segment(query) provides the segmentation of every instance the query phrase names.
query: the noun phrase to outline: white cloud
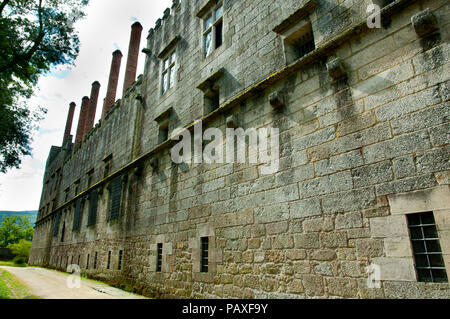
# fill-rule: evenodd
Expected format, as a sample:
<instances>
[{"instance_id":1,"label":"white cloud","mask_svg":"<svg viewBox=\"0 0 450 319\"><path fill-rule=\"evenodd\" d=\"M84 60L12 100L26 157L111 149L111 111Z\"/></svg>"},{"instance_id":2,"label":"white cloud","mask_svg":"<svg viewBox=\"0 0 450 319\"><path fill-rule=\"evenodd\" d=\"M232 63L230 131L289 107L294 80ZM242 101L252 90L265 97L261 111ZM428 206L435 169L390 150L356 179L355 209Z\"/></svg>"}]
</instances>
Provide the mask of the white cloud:
<instances>
[{"instance_id":1,"label":"white cloud","mask_svg":"<svg viewBox=\"0 0 450 319\"><path fill-rule=\"evenodd\" d=\"M121 74L119 80L118 99L121 95L131 28L132 23L137 20L144 26L141 48L145 47L146 43L147 31L154 26L156 20L162 17L164 9L171 6L173 0L93 0L87 9L87 17L76 25L81 40L80 53L74 66L61 66L50 75L39 80L39 92L31 99L30 104L42 106L48 109L46 117L40 124L40 133L36 134L35 138L32 144L33 156L24 159L20 169L13 169L6 174L0 175L0 210L38 210L45 164L51 145L61 146L69 103L73 101L77 106L72 127L72 135L75 135L78 121L78 114L82 97L90 95L91 85L94 81L99 81L102 85L97 109L96 123L100 117L108 79L113 51L120 47L124 56L122 60ZM143 53L139 59L138 74L143 73L144 59Z\"/></svg>"}]
</instances>

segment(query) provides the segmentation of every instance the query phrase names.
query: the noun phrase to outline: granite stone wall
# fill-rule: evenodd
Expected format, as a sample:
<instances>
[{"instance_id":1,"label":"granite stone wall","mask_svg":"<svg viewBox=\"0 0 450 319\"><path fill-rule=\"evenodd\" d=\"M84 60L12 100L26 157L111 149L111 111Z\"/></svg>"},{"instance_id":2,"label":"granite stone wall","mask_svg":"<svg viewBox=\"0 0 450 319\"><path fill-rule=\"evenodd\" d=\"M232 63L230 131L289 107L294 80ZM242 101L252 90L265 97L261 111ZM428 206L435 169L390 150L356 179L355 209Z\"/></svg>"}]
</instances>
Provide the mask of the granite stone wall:
<instances>
[{"instance_id":1,"label":"granite stone wall","mask_svg":"<svg viewBox=\"0 0 450 319\"><path fill-rule=\"evenodd\" d=\"M63 270L71 263L78 263L87 275L155 297L174 298L449 298L449 284L418 282L407 222L406 214L433 211L447 273L450 269L449 106L449 2L443 0L393 1L382 9L382 28L368 29L365 22L369 1L315 0L315 6L309 1L224 0L223 26L224 42L206 59L202 50L202 20L197 15L213 1L177 1L149 33L144 73L85 139L80 147L55 149L47 165L40 214L36 225L30 263ZM160 118L168 118L169 137L180 127L190 131L195 120L202 119L203 128L218 128L225 133L231 115L238 128L279 128L280 166L276 173L264 176L261 164L216 163L212 164L174 164L170 152L174 142L159 140ZM295 27L305 21L311 22L316 50L292 62L286 59L283 35L272 30ZM165 52L176 52L175 86L161 95L161 71ZM119 220L107 221L110 200L109 183L117 176L122 176L122 195ZM205 109L205 84L219 87L219 108L209 114ZM87 228L89 193L95 189L100 190L96 224ZM201 272L201 237L209 237L208 273ZM72 231L75 201L83 199L81 230ZM380 286L368 286L368 268L373 264L380 268ZM157 245L163 243L161 272L157 272ZM426 12L434 16L435 25L419 23ZM52 177L59 169L62 174L56 187L50 188ZM282 97L282 107L273 108L273 92ZM88 185L86 173L93 170L93 183ZM54 198L57 204L47 212L46 207ZM105 175L106 162L112 163L111 171ZM119 251L124 254L119 271ZM55 227L56 212L62 216Z\"/></svg>"}]
</instances>

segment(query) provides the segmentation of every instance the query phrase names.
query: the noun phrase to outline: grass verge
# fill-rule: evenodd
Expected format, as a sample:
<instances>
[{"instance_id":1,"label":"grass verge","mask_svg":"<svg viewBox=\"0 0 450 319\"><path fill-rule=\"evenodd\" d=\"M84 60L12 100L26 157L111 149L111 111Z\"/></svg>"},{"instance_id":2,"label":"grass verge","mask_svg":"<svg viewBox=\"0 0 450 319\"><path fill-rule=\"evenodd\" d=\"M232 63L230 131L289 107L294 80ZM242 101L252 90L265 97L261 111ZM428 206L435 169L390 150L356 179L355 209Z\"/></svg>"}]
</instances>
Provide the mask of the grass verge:
<instances>
[{"instance_id":1,"label":"grass verge","mask_svg":"<svg viewBox=\"0 0 450 319\"><path fill-rule=\"evenodd\" d=\"M36 297L32 295L29 289L24 285L12 276L11 274L4 270L0 268L0 299L36 299Z\"/></svg>"}]
</instances>

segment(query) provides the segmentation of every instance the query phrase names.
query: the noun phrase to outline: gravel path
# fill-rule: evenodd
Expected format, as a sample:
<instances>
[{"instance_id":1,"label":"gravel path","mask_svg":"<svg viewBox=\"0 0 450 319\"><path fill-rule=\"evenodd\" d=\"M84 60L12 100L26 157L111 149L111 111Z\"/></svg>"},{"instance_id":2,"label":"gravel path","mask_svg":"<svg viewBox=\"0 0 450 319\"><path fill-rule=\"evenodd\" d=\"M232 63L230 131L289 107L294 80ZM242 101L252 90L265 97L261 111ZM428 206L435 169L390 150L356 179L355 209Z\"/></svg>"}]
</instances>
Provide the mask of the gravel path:
<instances>
[{"instance_id":1,"label":"gravel path","mask_svg":"<svg viewBox=\"0 0 450 319\"><path fill-rule=\"evenodd\" d=\"M70 275L64 273L37 267L10 267L0 266L0 268L7 271L18 279L29 288L34 295L41 299L145 299L145 297L123 291L119 289L100 283L89 280L81 279L81 288L68 288L67 281Z\"/></svg>"}]
</instances>

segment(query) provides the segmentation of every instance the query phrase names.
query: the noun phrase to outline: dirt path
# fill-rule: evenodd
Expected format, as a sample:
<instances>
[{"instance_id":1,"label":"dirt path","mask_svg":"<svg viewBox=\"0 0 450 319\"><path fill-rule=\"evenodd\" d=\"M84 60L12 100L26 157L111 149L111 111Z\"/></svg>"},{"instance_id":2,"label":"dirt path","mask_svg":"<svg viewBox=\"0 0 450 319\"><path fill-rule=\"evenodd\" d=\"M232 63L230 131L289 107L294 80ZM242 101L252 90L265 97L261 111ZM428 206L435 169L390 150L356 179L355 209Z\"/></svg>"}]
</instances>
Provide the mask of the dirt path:
<instances>
[{"instance_id":1,"label":"dirt path","mask_svg":"<svg viewBox=\"0 0 450 319\"><path fill-rule=\"evenodd\" d=\"M7 271L18 279L28 287L35 296L42 299L144 299L144 297L126 292L116 288L111 287L107 285L89 280L81 279L81 288L69 288L67 285L68 274L46 269L34 267L8 267L0 266L0 268Z\"/></svg>"}]
</instances>

